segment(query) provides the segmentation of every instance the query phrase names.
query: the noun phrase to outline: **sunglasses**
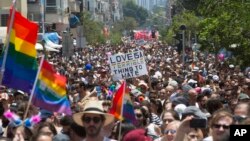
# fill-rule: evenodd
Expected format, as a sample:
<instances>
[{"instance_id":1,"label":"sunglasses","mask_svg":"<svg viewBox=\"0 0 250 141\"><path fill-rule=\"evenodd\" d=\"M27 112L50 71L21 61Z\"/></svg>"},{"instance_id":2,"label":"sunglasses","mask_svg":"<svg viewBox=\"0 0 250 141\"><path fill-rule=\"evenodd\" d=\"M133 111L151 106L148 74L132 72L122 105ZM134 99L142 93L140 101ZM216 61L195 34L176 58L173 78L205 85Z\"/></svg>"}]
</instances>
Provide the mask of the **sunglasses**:
<instances>
[{"instance_id":1,"label":"sunglasses","mask_svg":"<svg viewBox=\"0 0 250 141\"><path fill-rule=\"evenodd\" d=\"M165 134L170 134L168 133L175 134L176 132L176 130L171 130L173 129L169 130L165 130L164 133Z\"/></svg>"},{"instance_id":2,"label":"sunglasses","mask_svg":"<svg viewBox=\"0 0 250 141\"><path fill-rule=\"evenodd\" d=\"M84 117L83 116L82 121L86 123L90 123L92 120L94 123L98 123L102 120L101 119L100 117L92 117L94 118L88 117Z\"/></svg>"},{"instance_id":3,"label":"sunglasses","mask_svg":"<svg viewBox=\"0 0 250 141\"><path fill-rule=\"evenodd\" d=\"M221 127L223 127L223 129L229 129L231 127L228 125L223 125L217 124L213 124L214 129L215 128L219 128L218 129Z\"/></svg>"},{"instance_id":4,"label":"sunglasses","mask_svg":"<svg viewBox=\"0 0 250 141\"><path fill-rule=\"evenodd\" d=\"M142 116L142 114L136 114L135 113L136 117L141 118Z\"/></svg>"}]
</instances>

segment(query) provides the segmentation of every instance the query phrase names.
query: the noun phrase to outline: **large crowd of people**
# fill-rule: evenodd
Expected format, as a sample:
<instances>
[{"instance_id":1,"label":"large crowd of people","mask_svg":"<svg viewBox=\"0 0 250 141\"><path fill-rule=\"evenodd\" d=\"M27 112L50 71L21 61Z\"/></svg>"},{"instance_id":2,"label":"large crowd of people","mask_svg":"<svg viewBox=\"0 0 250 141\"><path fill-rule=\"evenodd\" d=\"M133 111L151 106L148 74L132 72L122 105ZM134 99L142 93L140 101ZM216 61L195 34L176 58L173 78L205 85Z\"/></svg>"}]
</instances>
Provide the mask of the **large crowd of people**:
<instances>
[{"instance_id":1,"label":"large crowd of people","mask_svg":"<svg viewBox=\"0 0 250 141\"><path fill-rule=\"evenodd\" d=\"M219 58L218 55L198 51L186 50L186 54L184 58L177 52L175 47L163 44L159 41L155 41L148 45L139 45L134 42L127 42L122 45L113 46L111 45L102 45L88 46L84 48L75 48L74 53L71 57L67 58L58 53L47 53L47 59L55 68L57 72L67 77L67 94L70 102L73 115L71 116L53 112L31 105L28 112L28 117L40 113L42 121L30 126L23 124L17 126L5 117L4 114L9 109L17 115L23 117L29 98L26 93L1 86L0 91L1 104L0 113L1 122L0 127L1 140L25 141L23 140L42 141L108 141L112 140L135 141L229 141L230 125L235 124L250 124L250 68L242 68L236 64L230 64L226 58ZM108 55L131 52L132 51L143 50L148 71L148 75L127 79L126 82L129 89L129 93L133 106L136 120L136 124L132 124L125 119L122 121L116 119L108 112L112 105L112 100L121 82L119 81L113 81L108 60Z\"/></svg>"}]
</instances>

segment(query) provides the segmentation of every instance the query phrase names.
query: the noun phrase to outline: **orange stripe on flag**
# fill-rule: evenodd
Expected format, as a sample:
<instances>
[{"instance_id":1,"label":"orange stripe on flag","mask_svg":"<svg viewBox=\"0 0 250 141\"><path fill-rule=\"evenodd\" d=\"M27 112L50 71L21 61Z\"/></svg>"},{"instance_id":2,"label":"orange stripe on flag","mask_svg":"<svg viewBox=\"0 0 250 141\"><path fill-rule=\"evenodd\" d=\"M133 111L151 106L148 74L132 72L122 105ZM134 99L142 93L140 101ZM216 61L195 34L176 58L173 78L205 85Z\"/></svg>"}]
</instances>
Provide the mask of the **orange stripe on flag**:
<instances>
[{"instance_id":1,"label":"orange stripe on flag","mask_svg":"<svg viewBox=\"0 0 250 141\"><path fill-rule=\"evenodd\" d=\"M35 45L37 41L37 37L38 25L35 23L31 22L27 19L22 16L18 11L15 11L14 19L13 23L13 27L11 27L17 31L16 34L17 37L22 39ZM12 13L13 9L10 10L10 15L12 15ZM9 28L9 25L8 26ZM34 32L35 31L37 32Z\"/></svg>"},{"instance_id":2,"label":"orange stripe on flag","mask_svg":"<svg viewBox=\"0 0 250 141\"><path fill-rule=\"evenodd\" d=\"M23 40L23 39L16 36L16 30L14 29L13 28L10 36L10 42L14 44L15 44L15 50L22 53L32 57L35 58L37 57L36 48L35 50L35 45L31 43L26 41L27 40ZM18 30L17 32L19 32Z\"/></svg>"},{"instance_id":3,"label":"orange stripe on flag","mask_svg":"<svg viewBox=\"0 0 250 141\"><path fill-rule=\"evenodd\" d=\"M53 68L48 62L44 60L39 76L39 79L45 83L47 87L54 91L58 96L65 96L66 94L66 81L67 81L65 76L64 76L57 74Z\"/></svg>"}]
</instances>

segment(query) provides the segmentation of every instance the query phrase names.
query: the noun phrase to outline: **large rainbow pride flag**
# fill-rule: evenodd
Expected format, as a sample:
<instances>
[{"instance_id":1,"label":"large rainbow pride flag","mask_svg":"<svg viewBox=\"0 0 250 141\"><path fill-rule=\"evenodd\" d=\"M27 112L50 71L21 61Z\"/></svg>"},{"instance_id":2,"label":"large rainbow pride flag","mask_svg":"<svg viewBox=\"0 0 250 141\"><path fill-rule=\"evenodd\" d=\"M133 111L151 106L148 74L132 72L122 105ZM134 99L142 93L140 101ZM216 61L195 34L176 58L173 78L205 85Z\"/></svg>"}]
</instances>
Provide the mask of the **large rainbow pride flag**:
<instances>
[{"instance_id":1,"label":"large rainbow pride flag","mask_svg":"<svg viewBox=\"0 0 250 141\"><path fill-rule=\"evenodd\" d=\"M1 66L2 66L4 71L3 75L2 84L10 88L12 88L24 91L24 92L31 93L31 92L35 79L38 68L38 64L36 58L36 51L35 46L37 39L38 25L35 23L30 22L29 20L24 17L17 11L12 7L11 6L8 25L9 41L7 44L9 46L7 51L6 60L4 63L3 57L2 56L0 60ZM11 16L14 15L13 20L11 23ZM3 67L2 64L5 63L5 65ZM14 12L13 14L11 13Z\"/></svg>"},{"instance_id":2,"label":"large rainbow pride flag","mask_svg":"<svg viewBox=\"0 0 250 141\"><path fill-rule=\"evenodd\" d=\"M70 115L71 115L71 110L70 103L67 97L66 92L66 77L56 73L56 72L52 66L45 59L42 63L41 69L39 73L38 79L36 84L35 89L34 95L32 101L35 106L45 109L52 112L64 113Z\"/></svg>"}]
</instances>

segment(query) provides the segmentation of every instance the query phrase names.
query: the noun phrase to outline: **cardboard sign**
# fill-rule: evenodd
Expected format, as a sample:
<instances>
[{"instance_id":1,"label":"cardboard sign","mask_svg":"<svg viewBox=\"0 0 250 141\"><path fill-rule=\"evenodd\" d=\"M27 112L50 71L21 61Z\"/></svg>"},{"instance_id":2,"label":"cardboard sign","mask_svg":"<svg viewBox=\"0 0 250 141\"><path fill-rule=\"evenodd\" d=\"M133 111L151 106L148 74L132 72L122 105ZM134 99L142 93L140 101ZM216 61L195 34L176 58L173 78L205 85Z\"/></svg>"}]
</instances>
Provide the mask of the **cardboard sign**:
<instances>
[{"instance_id":1,"label":"cardboard sign","mask_svg":"<svg viewBox=\"0 0 250 141\"><path fill-rule=\"evenodd\" d=\"M109 62L111 70L111 75L113 76L113 80L115 81L118 80L131 78L136 77L138 77L142 75L148 74L146 66L146 61L145 63L144 55L142 51L134 51L136 52L132 52L124 54L118 54L109 56Z\"/></svg>"}]
</instances>

